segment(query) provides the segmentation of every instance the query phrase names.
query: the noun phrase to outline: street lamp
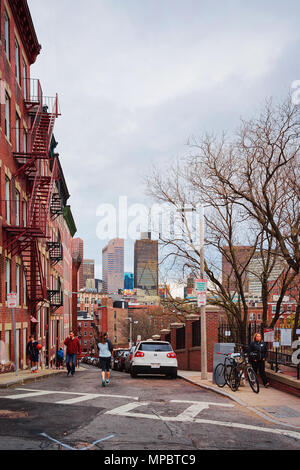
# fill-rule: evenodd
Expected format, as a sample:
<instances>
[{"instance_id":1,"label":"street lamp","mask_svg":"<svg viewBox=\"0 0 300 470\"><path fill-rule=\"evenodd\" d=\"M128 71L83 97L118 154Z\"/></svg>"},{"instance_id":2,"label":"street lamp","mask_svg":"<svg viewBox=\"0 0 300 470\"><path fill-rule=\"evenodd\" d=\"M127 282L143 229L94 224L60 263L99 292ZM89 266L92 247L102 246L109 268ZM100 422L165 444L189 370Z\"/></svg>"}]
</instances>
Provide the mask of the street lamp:
<instances>
[{"instance_id":1,"label":"street lamp","mask_svg":"<svg viewBox=\"0 0 300 470\"><path fill-rule=\"evenodd\" d=\"M207 380L207 342L206 319L206 305L202 304L200 307L200 315L201 319L200 323L201 341L201 380ZM204 249L204 207L208 207L208 205L201 204L200 221L200 273L203 280L205 276ZM183 214L183 212L196 211L196 210L193 206L192 208L187 208L179 209L177 210Z\"/></svg>"}]
</instances>

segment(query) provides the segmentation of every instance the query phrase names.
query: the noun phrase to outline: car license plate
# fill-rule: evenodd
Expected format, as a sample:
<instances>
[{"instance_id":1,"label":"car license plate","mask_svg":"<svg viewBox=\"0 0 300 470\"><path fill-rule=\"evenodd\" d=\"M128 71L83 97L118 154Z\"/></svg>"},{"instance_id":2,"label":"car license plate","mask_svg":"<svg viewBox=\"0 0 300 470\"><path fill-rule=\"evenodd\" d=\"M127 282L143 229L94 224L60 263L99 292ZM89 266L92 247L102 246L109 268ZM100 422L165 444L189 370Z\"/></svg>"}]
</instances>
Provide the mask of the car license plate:
<instances>
[{"instance_id":1,"label":"car license plate","mask_svg":"<svg viewBox=\"0 0 300 470\"><path fill-rule=\"evenodd\" d=\"M160 368L160 364L158 363L152 363L151 366L151 368Z\"/></svg>"}]
</instances>

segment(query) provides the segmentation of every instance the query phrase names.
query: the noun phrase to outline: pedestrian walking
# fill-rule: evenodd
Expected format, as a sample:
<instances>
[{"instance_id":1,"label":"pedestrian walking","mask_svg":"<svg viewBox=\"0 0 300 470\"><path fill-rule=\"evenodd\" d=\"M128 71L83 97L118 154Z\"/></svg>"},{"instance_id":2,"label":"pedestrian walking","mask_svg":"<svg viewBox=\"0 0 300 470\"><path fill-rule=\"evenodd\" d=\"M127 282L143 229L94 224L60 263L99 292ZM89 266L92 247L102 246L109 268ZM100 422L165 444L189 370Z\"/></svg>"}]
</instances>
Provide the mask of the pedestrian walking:
<instances>
[{"instance_id":1,"label":"pedestrian walking","mask_svg":"<svg viewBox=\"0 0 300 470\"><path fill-rule=\"evenodd\" d=\"M265 342L264 342L260 333L254 333L253 340L250 344L248 350L249 360L256 374L260 373L259 374L265 387L269 387L269 383L265 371L265 363L267 355L267 346Z\"/></svg>"},{"instance_id":2,"label":"pedestrian walking","mask_svg":"<svg viewBox=\"0 0 300 470\"><path fill-rule=\"evenodd\" d=\"M62 348L61 347L57 353L56 365L58 369L60 369L62 365L63 367L64 356L64 352Z\"/></svg>"},{"instance_id":3,"label":"pedestrian walking","mask_svg":"<svg viewBox=\"0 0 300 470\"><path fill-rule=\"evenodd\" d=\"M70 372L73 377L75 373L76 358L77 354L81 354L81 348L80 344L79 339L75 336L73 331L70 331L69 335L70 336L65 339L64 343L67 347L66 354L66 359L67 373L68 377L70 374Z\"/></svg>"},{"instance_id":4,"label":"pedestrian walking","mask_svg":"<svg viewBox=\"0 0 300 470\"><path fill-rule=\"evenodd\" d=\"M111 342L108 338L108 337L107 333L102 332L100 335L98 346L99 352L99 358L101 371L102 381L102 385L104 388L106 384L108 385L110 381L110 376L111 360L113 349L112 343Z\"/></svg>"},{"instance_id":5,"label":"pedestrian walking","mask_svg":"<svg viewBox=\"0 0 300 470\"><path fill-rule=\"evenodd\" d=\"M39 341L35 341L35 339L33 335L31 335L27 344L26 349L26 354L27 358L31 363L31 371L32 373L36 373L38 372L39 352L41 347L38 342Z\"/></svg>"}]
</instances>

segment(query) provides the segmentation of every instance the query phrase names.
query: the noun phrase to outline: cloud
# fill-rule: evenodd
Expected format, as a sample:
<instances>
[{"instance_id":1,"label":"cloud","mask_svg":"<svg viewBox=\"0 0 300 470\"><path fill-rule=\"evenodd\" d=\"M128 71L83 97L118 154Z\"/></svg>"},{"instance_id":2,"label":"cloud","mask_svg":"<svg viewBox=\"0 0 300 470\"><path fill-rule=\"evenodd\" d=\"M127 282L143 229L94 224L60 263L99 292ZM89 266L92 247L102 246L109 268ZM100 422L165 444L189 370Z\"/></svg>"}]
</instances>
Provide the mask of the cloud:
<instances>
[{"instance_id":1,"label":"cloud","mask_svg":"<svg viewBox=\"0 0 300 470\"><path fill-rule=\"evenodd\" d=\"M38 38L43 47L30 76L40 78L45 95L59 94L62 113L55 126L55 136L59 143L58 150L71 196L70 202L80 237L84 239L86 257L95 258L100 263L103 244L96 237L96 207L103 202L117 204L119 195L127 195L132 203L146 202L142 178L149 170L151 162L167 162L187 152L186 142L191 135L198 135L207 130L235 129L240 117L250 115L268 95L280 95L297 78L297 54L299 50L299 34L298 21L300 9L297 0L289 2L289 9L281 1L247 2L228 0L216 2L193 0L148 0L144 2L137 0L88 0L54 0L47 2L28 0ZM133 263L132 248L126 255L125 262L129 270Z\"/></svg>"}]
</instances>

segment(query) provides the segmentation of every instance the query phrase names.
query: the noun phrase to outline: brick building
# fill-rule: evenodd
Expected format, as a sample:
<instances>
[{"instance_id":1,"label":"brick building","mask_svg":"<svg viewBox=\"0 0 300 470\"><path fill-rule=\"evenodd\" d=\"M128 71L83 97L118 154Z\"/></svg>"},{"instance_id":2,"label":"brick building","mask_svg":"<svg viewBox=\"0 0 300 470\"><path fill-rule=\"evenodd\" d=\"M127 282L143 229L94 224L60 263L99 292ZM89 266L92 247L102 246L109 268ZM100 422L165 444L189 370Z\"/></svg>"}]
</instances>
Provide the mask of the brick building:
<instances>
[{"instance_id":1,"label":"brick building","mask_svg":"<svg viewBox=\"0 0 300 470\"><path fill-rule=\"evenodd\" d=\"M41 357L44 365L51 367L55 359L57 348L63 345L63 340L69 329L71 304L71 242L76 229L70 208L67 204L69 194L58 155L55 151L57 144L53 135L54 123L60 113L57 95L49 98L44 95L40 81L31 77L30 68L41 50L26 0L0 0L1 32L0 78L1 82L0 153L0 339L5 351L5 357L1 357L1 372L9 371L15 361L20 369L26 367L26 345L30 333L34 334L43 347ZM11 308L6 304L10 292L17 293L17 306L15 314L16 346L14 340Z\"/></svg>"}]
</instances>

